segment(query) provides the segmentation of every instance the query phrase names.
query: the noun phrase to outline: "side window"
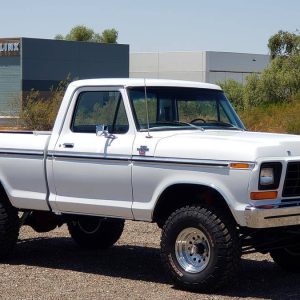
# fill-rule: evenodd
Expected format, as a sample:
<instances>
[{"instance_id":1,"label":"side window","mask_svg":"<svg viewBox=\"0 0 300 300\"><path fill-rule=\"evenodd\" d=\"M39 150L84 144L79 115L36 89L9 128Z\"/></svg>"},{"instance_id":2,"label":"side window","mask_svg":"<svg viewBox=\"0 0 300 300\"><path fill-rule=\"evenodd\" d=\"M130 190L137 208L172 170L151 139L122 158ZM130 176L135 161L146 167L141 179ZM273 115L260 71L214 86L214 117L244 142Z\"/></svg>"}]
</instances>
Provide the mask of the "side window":
<instances>
[{"instance_id":1,"label":"side window","mask_svg":"<svg viewBox=\"0 0 300 300\"><path fill-rule=\"evenodd\" d=\"M122 134L128 132L129 126L127 116L121 94L119 91L89 91L80 93L80 94L77 100L72 120L71 129L73 132L96 133L96 125L106 125L109 133Z\"/></svg>"}]
</instances>

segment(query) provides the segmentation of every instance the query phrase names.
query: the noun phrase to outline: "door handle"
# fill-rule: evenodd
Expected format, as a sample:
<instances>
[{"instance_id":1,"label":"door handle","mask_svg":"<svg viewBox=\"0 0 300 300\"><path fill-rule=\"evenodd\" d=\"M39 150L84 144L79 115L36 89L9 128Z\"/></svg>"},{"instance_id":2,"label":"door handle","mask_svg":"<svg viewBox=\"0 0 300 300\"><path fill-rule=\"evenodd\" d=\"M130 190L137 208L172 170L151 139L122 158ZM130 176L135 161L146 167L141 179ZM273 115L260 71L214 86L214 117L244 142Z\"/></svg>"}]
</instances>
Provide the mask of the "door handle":
<instances>
[{"instance_id":1,"label":"door handle","mask_svg":"<svg viewBox=\"0 0 300 300\"><path fill-rule=\"evenodd\" d=\"M74 144L72 143L64 143L63 146L65 148L73 148L74 146Z\"/></svg>"}]
</instances>

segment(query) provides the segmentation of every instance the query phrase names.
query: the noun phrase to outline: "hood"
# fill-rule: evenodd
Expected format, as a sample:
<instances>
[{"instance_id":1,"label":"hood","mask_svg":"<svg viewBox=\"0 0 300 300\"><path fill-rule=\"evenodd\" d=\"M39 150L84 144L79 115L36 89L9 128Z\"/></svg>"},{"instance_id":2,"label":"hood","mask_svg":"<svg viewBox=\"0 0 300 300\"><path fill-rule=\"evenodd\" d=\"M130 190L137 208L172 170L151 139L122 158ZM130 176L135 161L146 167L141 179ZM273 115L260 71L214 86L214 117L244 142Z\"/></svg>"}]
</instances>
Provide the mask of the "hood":
<instances>
[{"instance_id":1,"label":"hood","mask_svg":"<svg viewBox=\"0 0 300 300\"><path fill-rule=\"evenodd\" d=\"M284 134L261 133L257 132L222 130L207 130L203 131L196 131L183 133L183 132L159 139L154 155L157 157L168 157L181 158L200 159L217 160L240 161L255 161L260 158L265 157L274 157L300 156L300 136Z\"/></svg>"}]
</instances>

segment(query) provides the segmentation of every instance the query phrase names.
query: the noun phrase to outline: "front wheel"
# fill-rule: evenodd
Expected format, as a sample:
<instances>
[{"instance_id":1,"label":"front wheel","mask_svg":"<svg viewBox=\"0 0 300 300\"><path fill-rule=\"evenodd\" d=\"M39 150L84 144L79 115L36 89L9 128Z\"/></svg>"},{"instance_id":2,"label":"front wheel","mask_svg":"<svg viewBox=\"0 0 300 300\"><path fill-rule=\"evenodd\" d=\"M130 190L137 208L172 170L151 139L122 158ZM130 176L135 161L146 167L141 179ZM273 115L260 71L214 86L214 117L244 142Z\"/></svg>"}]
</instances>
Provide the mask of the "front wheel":
<instances>
[{"instance_id":1,"label":"front wheel","mask_svg":"<svg viewBox=\"0 0 300 300\"><path fill-rule=\"evenodd\" d=\"M68 227L70 235L78 245L84 248L91 249L106 249L112 246L120 237L123 231L125 221L120 219L107 219L103 218L86 216L82 216L75 220L68 223Z\"/></svg>"},{"instance_id":2,"label":"front wheel","mask_svg":"<svg viewBox=\"0 0 300 300\"><path fill-rule=\"evenodd\" d=\"M201 290L210 291L218 288L231 280L232 277L237 274L240 257L240 248L237 233L233 223L230 219L218 214L207 208L196 206L187 206L177 210L168 218L163 229L161 240L161 255L164 266L174 283L178 286L185 289L197 291Z\"/></svg>"},{"instance_id":3,"label":"front wheel","mask_svg":"<svg viewBox=\"0 0 300 300\"><path fill-rule=\"evenodd\" d=\"M291 247L279 249L271 250L270 254L274 262L278 264L281 268L287 271L296 273L300 273L300 246L296 246L298 247Z\"/></svg>"}]
</instances>

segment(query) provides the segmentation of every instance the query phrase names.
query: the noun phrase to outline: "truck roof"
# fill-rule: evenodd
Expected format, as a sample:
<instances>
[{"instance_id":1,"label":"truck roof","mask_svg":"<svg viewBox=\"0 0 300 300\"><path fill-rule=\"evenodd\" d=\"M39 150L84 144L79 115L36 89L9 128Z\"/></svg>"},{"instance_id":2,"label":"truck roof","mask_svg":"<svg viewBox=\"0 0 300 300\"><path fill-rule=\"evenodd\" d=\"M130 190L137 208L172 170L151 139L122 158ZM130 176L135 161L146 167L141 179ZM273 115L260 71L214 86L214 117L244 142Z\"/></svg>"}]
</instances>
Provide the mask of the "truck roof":
<instances>
[{"instance_id":1,"label":"truck roof","mask_svg":"<svg viewBox=\"0 0 300 300\"><path fill-rule=\"evenodd\" d=\"M222 89L218 85L207 83L191 81L176 80L162 79L155 79L133 78L105 78L103 79L92 79L78 80L71 83L70 85L74 87L87 86L120 86L129 87L140 86L144 86L146 81L146 86L179 87L183 87L200 88L220 90Z\"/></svg>"}]
</instances>

